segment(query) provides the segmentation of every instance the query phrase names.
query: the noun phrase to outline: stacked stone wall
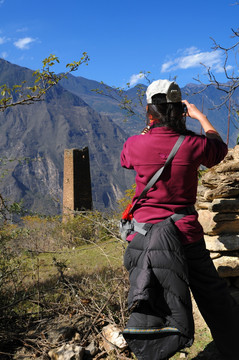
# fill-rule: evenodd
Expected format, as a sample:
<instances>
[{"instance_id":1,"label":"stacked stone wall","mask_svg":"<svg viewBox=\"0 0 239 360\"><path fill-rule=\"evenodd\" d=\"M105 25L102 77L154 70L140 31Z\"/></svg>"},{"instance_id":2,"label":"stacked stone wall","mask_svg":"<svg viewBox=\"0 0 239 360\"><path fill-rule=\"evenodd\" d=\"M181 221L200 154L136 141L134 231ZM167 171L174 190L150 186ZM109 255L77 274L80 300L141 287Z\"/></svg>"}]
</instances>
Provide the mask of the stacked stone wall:
<instances>
[{"instance_id":1,"label":"stacked stone wall","mask_svg":"<svg viewBox=\"0 0 239 360\"><path fill-rule=\"evenodd\" d=\"M209 251L220 276L226 279L233 295L239 302L239 144L234 148L229 150L228 154L221 163L206 171L201 178L198 190L198 198L196 206L199 214L199 220L204 230L206 245Z\"/></svg>"}]
</instances>

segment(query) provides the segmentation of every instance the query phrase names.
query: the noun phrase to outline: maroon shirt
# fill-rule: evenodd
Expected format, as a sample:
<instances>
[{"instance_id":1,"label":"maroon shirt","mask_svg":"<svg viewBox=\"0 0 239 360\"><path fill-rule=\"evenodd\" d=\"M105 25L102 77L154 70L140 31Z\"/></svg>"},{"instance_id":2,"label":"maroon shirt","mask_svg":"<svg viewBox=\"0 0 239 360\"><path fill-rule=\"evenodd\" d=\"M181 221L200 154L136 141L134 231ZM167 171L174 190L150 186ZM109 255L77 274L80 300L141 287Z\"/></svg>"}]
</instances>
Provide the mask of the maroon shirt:
<instances>
[{"instance_id":1,"label":"maroon shirt","mask_svg":"<svg viewBox=\"0 0 239 360\"><path fill-rule=\"evenodd\" d=\"M201 164L209 168L217 164L224 158L227 153L227 145L218 139L210 139L202 135L187 135L172 162L172 164L166 167L158 182L149 190L145 198L140 200L134 211L134 218L139 222L143 222L156 223L163 220L178 210L190 205L194 205L196 201L198 178L198 169ZM179 134L167 127L157 127L149 130L149 132L143 135L137 135L130 137L125 143L121 155L121 165L126 168L136 170L136 192L132 202L134 202L140 194L150 179L158 169L162 167L179 136ZM199 240L203 237L203 231L202 227L198 221L198 214L196 214L186 216L175 223L181 233L182 242L185 244L195 242Z\"/></svg>"}]
</instances>

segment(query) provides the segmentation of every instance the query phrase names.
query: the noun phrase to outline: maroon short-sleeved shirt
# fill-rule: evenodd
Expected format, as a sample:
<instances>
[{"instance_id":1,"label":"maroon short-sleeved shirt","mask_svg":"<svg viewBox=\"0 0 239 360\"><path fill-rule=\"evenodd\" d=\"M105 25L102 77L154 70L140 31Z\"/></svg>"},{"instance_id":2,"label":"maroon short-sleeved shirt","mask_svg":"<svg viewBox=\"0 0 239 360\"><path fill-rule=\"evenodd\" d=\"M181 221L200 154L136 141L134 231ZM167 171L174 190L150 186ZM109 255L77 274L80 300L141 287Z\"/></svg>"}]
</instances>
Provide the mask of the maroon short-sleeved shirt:
<instances>
[{"instance_id":1,"label":"maroon short-sleeved shirt","mask_svg":"<svg viewBox=\"0 0 239 360\"><path fill-rule=\"evenodd\" d=\"M166 167L158 182L149 190L145 198L140 201L137 205L133 215L138 222L143 222L156 223L163 220L174 213L178 209L195 204L196 200L198 179L198 169L201 164L209 168L217 164L224 158L227 153L227 145L218 139L210 139L202 135L187 135L170 166ZM179 136L175 131L166 127L158 127L150 129L147 134L131 136L125 143L121 155L121 165L126 168L136 170L136 192L132 202L134 202L140 194L150 179L159 168L163 166L168 156ZM197 241L201 239L203 235L203 230L198 220L198 213L194 215L188 215L175 223L181 233L182 242L185 244Z\"/></svg>"}]
</instances>

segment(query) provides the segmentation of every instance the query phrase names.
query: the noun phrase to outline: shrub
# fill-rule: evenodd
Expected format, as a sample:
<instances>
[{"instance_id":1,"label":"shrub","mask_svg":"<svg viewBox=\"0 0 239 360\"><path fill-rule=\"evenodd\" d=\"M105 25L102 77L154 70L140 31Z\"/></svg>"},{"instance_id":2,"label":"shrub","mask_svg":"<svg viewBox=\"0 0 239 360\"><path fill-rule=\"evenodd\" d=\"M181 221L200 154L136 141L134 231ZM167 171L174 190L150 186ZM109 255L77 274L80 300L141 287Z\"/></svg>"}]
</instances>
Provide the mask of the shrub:
<instances>
[{"instance_id":1,"label":"shrub","mask_svg":"<svg viewBox=\"0 0 239 360\"><path fill-rule=\"evenodd\" d=\"M101 242L109 239L113 237L117 236L118 228L117 223L114 219L111 214L105 214L98 211L85 211L83 212L76 212L74 217L69 217L68 221L64 222L62 225L62 229L66 238L68 243L77 246L86 243L92 243Z\"/></svg>"},{"instance_id":2,"label":"shrub","mask_svg":"<svg viewBox=\"0 0 239 360\"><path fill-rule=\"evenodd\" d=\"M123 211L124 211L128 204L130 204L132 201L132 199L135 194L136 184L133 184L129 190L128 188L125 192L125 196L123 198L118 201L118 205L120 216Z\"/></svg>"}]
</instances>

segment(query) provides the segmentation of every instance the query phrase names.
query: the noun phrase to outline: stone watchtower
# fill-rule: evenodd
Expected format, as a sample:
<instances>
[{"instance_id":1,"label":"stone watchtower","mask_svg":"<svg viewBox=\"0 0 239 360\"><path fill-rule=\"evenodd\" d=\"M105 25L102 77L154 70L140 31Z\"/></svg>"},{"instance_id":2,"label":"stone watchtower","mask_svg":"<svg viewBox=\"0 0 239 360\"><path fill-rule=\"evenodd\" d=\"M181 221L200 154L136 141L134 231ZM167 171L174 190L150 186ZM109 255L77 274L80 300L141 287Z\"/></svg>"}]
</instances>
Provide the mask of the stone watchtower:
<instances>
[{"instance_id":1,"label":"stone watchtower","mask_svg":"<svg viewBox=\"0 0 239 360\"><path fill-rule=\"evenodd\" d=\"M81 149L66 149L64 152L64 169L63 192L63 216L72 215L73 211L92 210L92 203L91 180L90 173L89 152L87 147Z\"/></svg>"}]
</instances>

